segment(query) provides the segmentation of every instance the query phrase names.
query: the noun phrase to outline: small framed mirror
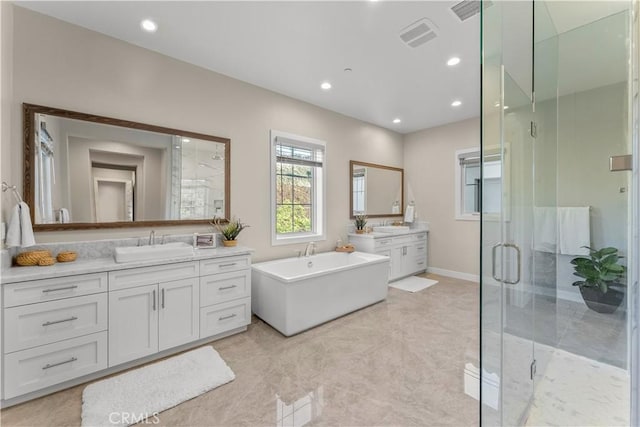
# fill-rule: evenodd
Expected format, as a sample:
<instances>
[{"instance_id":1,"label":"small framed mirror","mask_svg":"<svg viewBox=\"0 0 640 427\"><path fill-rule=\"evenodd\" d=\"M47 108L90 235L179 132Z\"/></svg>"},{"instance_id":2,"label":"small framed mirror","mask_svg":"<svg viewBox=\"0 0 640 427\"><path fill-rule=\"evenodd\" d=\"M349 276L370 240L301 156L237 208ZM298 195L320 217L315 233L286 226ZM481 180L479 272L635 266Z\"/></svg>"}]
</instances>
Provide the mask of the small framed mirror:
<instances>
[{"instance_id":1,"label":"small framed mirror","mask_svg":"<svg viewBox=\"0 0 640 427\"><path fill-rule=\"evenodd\" d=\"M23 103L24 124L24 199L30 205L34 231L196 224L204 224L215 218L230 218L230 140L226 138L124 120Z\"/></svg>"},{"instance_id":2,"label":"small framed mirror","mask_svg":"<svg viewBox=\"0 0 640 427\"><path fill-rule=\"evenodd\" d=\"M403 217L404 195L404 170L399 168L351 160L349 165L350 181L350 218L363 214L369 217Z\"/></svg>"}]
</instances>

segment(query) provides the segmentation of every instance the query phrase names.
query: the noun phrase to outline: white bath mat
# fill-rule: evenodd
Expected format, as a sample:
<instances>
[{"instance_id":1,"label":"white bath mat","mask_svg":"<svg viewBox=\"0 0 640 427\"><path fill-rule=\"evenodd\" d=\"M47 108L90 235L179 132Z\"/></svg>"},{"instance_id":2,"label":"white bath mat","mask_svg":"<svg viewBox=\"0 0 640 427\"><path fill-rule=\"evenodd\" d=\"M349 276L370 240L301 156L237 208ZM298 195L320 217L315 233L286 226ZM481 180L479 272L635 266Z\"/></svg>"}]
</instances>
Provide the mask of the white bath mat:
<instances>
[{"instance_id":1,"label":"white bath mat","mask_svg":"<svg viewBox=\"0 0 640 427\"><path fill-rule=\"evenodd\" d=\"M438 283L438 281L430 279L413 276L411 276L395 282L390 283L389 286L402 290L410 292L417 292L427 288L434 285Z\"/></svg>"},{"instance_id":2,"label":"white bath mat","mask_svg":"<svg viewBox=\"0 0 640 427\"><path fill-rule=\"evenodd\" d=\"M235 375L225 362L211 346L206 346L126 373L91 384L83 390L82 426L125 426L140 422L147 418L149 423L157 423L157 414L233 380Z\"/></svg>"}]
</instances>

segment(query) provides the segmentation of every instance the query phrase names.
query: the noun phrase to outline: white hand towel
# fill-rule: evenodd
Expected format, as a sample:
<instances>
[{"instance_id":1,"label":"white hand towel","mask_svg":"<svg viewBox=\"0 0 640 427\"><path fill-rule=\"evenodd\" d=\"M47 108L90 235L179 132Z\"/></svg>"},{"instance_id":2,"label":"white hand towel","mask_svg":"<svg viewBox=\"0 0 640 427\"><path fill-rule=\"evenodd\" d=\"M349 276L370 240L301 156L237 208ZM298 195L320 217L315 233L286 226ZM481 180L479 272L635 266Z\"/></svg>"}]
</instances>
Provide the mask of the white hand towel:
<instances>
[{"instance_id":1,"label":"white hand towel","mask_svg":"<svg viewBox=\"0 0 640 427\"><path fill-rule=\"evenodd\" d=\"M414 220L414 211L415 207L412 205L408 205L406 209L404 218L404 222L408 223L412 223Z\"/></svg>"},{"instance_id":2,"label":"white hand towel","mask_svg":"<svg viewBox=\"0 0 640 427\"><path fill-rule=\"evenodd\" d=\"M70 217L68 209L65 208L61 208L60 211L60 222L63 223L69 223L70 221Z\"/></svg>"},{"instance_id":3,"label":"white hand towel","mask_svg":"<svg viewBox=\"0 0 640 427\"><path fill-rule=\"evenodd\" d=\"M582 246L590 246L590 207L558 207L558 231L559 253L566 255L588 255L590 251Z\"/></svg>"},{"instance_id":4,"label":"white hand towel","mask_svg":"<svg viewBox=\"0 0 640 427\"><path fill-rule=\"evenodd\" d=\"M26 247L35 245L35 240L32 227L29 206L24 202L20 202L13 209L7 233L6 242L6 247Z\"/></svg>"},{"instance_id":5,"label":"white hand towel","mask_svg":"<svg viewBox=\"0 0 640 427\"><path fill-rule=\"evenodd\" d=\"M557 247L557 215L556 208L550 207L534 207L534 250L543 252L556 253Z\"/></svg>"}]
</instances>

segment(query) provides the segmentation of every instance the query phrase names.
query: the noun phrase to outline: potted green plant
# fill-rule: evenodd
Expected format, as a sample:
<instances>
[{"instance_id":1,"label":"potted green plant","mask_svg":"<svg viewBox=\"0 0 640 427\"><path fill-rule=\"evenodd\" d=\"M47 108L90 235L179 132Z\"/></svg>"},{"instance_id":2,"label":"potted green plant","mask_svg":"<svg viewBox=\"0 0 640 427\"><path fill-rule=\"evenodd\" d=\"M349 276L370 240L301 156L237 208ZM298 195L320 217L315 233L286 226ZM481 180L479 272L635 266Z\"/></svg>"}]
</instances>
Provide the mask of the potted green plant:
<instances>
[{"instance_id":1,"label":"potted green plant","mask_svg":"<svg viewBox=\"0 0 640 427\"><path fill-rule=\"evenodd\" d=\"M355 215L355 221L356 233L359 234L363 234L365 231L365 227L367 223L367 216L363 214L359 214L361 215Z\"/></svg>"},{"instance_id":2,"label":"potted green plant","mask_svg":"<svg viewBox=\"0 0 640 427\"><path fill-rule=\"evenodd\" d=\"M236 239L240 233L244 228L249 227L249 225L243 223L238 219L233 218L230 220L219 218L214 218L210 223L219 231L222 236L222 242L224 246L229 247L238 245Z\"/></svg>"},{"instance_id":3,"label":"potted green plant","mask_svg":"<svg viewBox=\"0 0 640 427\"><path fill-rule=\"evenodd\" d=\"M573 283L573 286L579 286L583 299L589 308L600 313L612 313L621 305L625 292L621 289L625 286L624 279L626 272L626 267L618 263L622 256L618 255L618 249L613 247L607 247L597 250L585 246L589 251L589 257L575 257L571 262L574 266L574 275L583 279Z\"/></svg>"}]
</instances>

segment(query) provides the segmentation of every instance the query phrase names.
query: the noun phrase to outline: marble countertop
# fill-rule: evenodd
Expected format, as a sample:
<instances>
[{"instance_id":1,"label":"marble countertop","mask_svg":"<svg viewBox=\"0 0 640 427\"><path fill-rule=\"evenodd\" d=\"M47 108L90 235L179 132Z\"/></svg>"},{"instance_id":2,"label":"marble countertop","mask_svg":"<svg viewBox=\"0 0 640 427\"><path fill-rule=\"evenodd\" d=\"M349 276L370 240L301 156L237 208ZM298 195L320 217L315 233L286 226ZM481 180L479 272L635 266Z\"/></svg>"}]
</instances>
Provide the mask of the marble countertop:
<instances>
[{"instance_id":1,"label":"marble countertop","mask_svg":"<svg viewBox=\"0 0 640 427\"><path fill-rule=\"evenodd\" d=\"M361 234L351 233L347 234L350 237L377 238L393 237L405 235L416 234L430 231L426 229L413 229L406 231L399 231L388 233L390 232L373 232Z\"/></svg>"},{"instance_id":2,"label":"marble countertop","mask_svg":"<svg viewBox=\"0 0 640 427\"><path fill-rule=\"evenodd\" d=\"M51 266L11 267L1 271L0 283L5 284L33 280L101 272L127 269L152 266L214 258L250 254L254 249L241 246L235 247L222 247L202 249L195 249L193 256L160 259L121 263L116 263L114 257L92 258L79 259L69 263L57 263Z\"/></svg>"}]
</instances>

